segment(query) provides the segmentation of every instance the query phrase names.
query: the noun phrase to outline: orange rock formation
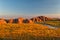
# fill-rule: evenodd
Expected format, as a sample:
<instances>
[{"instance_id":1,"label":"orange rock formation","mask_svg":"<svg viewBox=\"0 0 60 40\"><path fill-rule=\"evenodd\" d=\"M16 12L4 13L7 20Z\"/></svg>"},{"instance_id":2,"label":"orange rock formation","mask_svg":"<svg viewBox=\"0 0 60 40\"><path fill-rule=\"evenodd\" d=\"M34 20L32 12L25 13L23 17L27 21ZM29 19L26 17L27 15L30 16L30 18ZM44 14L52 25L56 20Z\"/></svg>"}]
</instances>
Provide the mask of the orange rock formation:
<instances>
[{"instance_id":1,"label":"orange rock formation","mask_svg":"<svg viewBox=\"0 0 60 40\"><path fill-rule=\"evenodd\" d=\"M23 23L24 18L18 18L18 23L21 24Z\"/></svg>"},{"instance_id":2,"label":"orange rock formation","mask_svg":"<svg viewBox=\"0 0 60 40\"><path fill-rule=\"evenodd\" d=\"M0 24L6 24L6 22L2 17L0 20Z\"/></svg>"},{"instance_id":3,"label":"orange rock formation","mask_svg":"<svg viewBox=\"0 0 60 40\"><path fill-rule=\"evenodd\" d=\"M8 23L13 23L14 20L12 19L10 19Z\"/></svg>"}]
</instances>

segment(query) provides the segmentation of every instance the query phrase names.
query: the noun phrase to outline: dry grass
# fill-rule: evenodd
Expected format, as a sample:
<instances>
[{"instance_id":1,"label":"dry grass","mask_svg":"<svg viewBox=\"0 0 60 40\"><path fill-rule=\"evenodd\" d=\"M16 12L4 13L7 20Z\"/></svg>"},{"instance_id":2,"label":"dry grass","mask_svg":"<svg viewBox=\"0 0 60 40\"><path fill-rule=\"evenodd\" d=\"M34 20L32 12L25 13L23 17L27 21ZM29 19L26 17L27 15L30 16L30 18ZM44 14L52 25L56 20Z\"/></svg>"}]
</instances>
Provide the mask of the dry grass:
<instances>
[{"instance_id":1,"label":"dry grass","mask_svg":"<svg viewBox=\"0 0 60 40\"><path fill-rule=\"evenodd\" d=\"M47 21L44 23L51 25L51 26L60 27L60 21Z\"/></svg>"},{"instance_id":2,"label":"dry grass","mask_svg":"<svg viewBox=\"0 0 60 40\"><path fill-rule=\"evenodd\" d=\"M49 28L46 26L39 24L1 24L0 27L0 36L1 40L3 39L6 40L10 40L14 39L19 40L42 40L40 39L44 40L42 39L46 40L49 39L47 40L52 39L54 39L51 37L58 37L59 39L60 35L60 28L58 29L53 29Z\"/></svg>"}]
</instances>

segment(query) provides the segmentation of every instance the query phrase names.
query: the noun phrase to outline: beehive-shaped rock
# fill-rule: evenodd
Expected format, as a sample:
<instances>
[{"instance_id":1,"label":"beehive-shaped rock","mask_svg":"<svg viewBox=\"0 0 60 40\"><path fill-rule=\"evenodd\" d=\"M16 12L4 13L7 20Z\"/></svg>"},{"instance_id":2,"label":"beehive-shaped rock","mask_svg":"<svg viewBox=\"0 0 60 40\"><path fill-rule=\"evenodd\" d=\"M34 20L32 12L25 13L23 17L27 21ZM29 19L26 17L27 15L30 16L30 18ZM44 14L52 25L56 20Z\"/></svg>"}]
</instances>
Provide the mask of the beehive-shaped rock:
<instances>
[{"instance_id":1,"label":"beehive-shaped rock","mask_svg":"<svg viewBox=\"0 0 60 40\"><path fill-rule=\"evenodd\" d=\"M34 22L37 20L34 18L30 19Z\"/></svg>"},{"instance_id":2,"label":"beehive-shaped rock","mask_svg":"<svg viewBox=\"0 0 60 40\"><path fill-rule=\"evenodd\" d=\"M18 18L18 23L21 24L22 24L24 19L22 18Z\"/></svg>"},{"instance_id":3,"label":"beehive-shaped rock","mask_svg":"<svg viewBox=\"0 0 60 40\"><path fill-rule=\"evenodd\" d=\"M40 18L37 17L30 19L34 22L42 22L42 20Z\"/></svg>"},{"instance_id":4,"label":"beehive-shaped rock","mask_svg":"<svg viewBox=\"0 0 60 40\"><path fill-rule=\"evenodd\" d=\"M14 20L13 19L9 19L9 22L7 23L13 23Z\"/></svg>"},{"instance_id":5,"label":"beehive-shaped rock","mask_svg":"<svg viewBox=\"0 0 60 40\"><path fill-rule=\"evenodd\" d=\"M42 20L38 18L36 18L37 21L35 22L42 22Z\"/></svg>"},{"instance_id":6,"label":"beehive-shaped rock","mask_svg":"<svg viewBox=\"0 0 60 40\"><path fill-rule=\"evenodd\" d=\"M28 23L33 24L34 22L32 20L28 20Z\"/></svg>"},{"instance_id":7,"label":"beehive-shaped rock","mask_svg":"<svg viewBox=\"0 0 60 40\"><path fill-rule=\"evenodd\" d=\"M0 24L6 24L6 22L2 17L0 20Z\"/></svg>"},{"instance_id":8,"label":"beehive-shaped rock","mask_svg":"<svg viewBox=\"0 0 60 40\"><path fill-rule=\"evenodd\" d=\"M26 19L22 22L27 23L33 24L34 22L32 20Z\"/></svg>"}]
</instances>

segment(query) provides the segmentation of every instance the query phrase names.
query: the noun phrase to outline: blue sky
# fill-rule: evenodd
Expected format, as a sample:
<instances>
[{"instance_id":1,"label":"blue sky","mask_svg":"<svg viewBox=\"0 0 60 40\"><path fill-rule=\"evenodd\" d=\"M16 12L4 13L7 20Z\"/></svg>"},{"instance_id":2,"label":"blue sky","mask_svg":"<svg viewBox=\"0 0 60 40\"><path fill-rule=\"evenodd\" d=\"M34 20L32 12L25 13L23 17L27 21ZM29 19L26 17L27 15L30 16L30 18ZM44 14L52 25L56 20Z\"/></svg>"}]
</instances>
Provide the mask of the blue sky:
<instances>
[{"instance_id":1,"label":"blue sky","mask_svg":"<svg viewBox=\"0 0 60 40\"><path fill-rule=\"evenodd\" d=\"M23 16L21 17L30 16L36 16L43 15L48 16L52 17L50 16L55 17L60 17L60 0L0 0L0 17L7 17L5 16L10 17L18 17Z\"/></svg>"}]
</instances>

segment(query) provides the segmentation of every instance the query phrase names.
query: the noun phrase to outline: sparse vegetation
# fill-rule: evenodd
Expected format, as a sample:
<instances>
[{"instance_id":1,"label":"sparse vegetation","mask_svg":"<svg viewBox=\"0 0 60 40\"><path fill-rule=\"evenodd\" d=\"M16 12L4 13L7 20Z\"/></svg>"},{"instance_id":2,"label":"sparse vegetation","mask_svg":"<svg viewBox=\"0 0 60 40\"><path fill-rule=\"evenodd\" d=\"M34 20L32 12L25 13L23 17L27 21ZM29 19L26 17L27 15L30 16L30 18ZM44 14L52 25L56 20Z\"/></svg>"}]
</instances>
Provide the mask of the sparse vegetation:
<instances>
[{"instance_id":1,"label":"sparse vegetation","mask_svg":"<svg viewBox=\"0 0 60 40\"><path fill-rule=\"evenodd\" d=\"M44 24L48 24L48 25L60 27L60 21L51 21L51 19L46 17L45 18L46 20L44 22L44 18L43 20L44 16L39 17L30 19L19 18L15 19L4 20L6 19L0 19L0 40L59 40L60 38L60 28L54 28L56 29L50 28Z\"/></svg>"},{"instance_id":2,"label":"sparse vegetation","mask_svg":"<svg viewBox=\"0 0 60 40\"><path fill-rule=\"evenodd\" d=\"M48 28L48 27L41 24L26 24L28 23L22 24L11 24L7 23L9 24L1 24L0 27L0 39L3 40L53 40L51 39L56 40L54 39L59 40L60 38L59 39L60 36L60 28L58 29L54 29Z\"/></svg>"},{"instance_id":3,"label":"sparse vegetation","mask_svg":"<svg viewBox=\"0 0 60 40\"><path fill-rule=\"evenodd\" d=\"M60 27L60 21L46 21L45 23L54 27Z\"/></svg>"}]
</instances>

